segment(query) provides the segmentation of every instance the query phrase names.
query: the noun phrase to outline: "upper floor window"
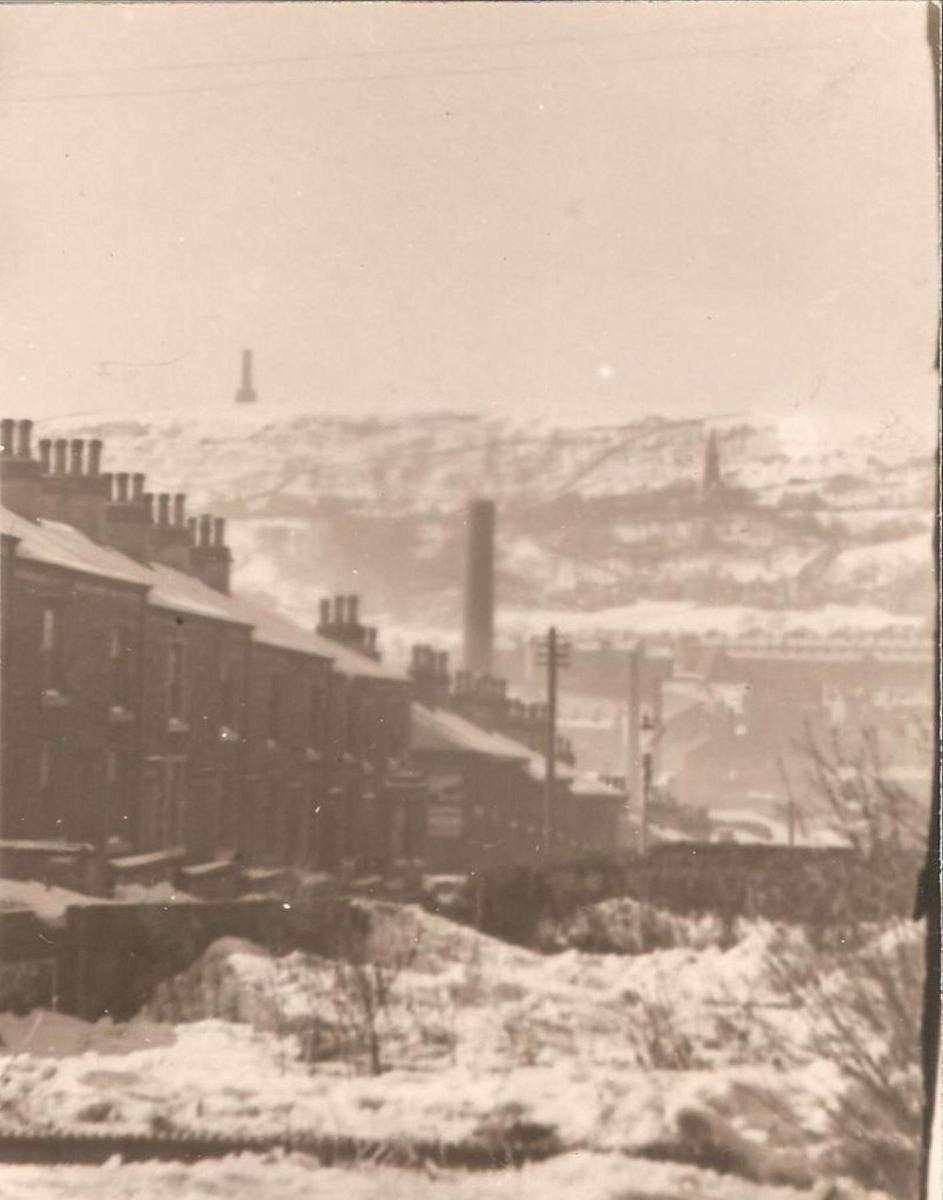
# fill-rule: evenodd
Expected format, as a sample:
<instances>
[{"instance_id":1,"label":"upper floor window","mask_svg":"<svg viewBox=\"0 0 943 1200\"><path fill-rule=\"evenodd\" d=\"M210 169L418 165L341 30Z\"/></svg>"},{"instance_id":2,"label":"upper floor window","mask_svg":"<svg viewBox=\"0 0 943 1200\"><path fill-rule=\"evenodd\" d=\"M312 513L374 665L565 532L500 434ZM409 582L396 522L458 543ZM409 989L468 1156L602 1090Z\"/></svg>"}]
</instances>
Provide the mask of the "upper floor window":
<instances>
[{"instance_id":1,"label":"upper floor window","mask_svg":"<svg viewBox=\"0 0 943 1200\"><path fill-rule=\"evenodd\" d=\"M313 748L323 749L326 731L326 698L324 685L319 681L312 680L309 684L308 693L308 745Z\"/></svg>"},{"instance_id":2,"label":"upper floor window","mask_svg":"<svg viewBox=\"0 0 943 1200\"><path fill-rule=\"evenodd\" d=\"M130 650L126 630L123 625L115 625L109 632L109 658L111 678L111 705L121 708L128 708L130 699Z\"/></svg>"},{"instance_id":3,"label":"upper floor window","mask_svg":"<svg viewBox=\"0 0 943 1200\"><path fill-rule=\"evenodd\" d=\"M185 691L185 667L184 644L179 641L172 641L167 649L166 680L167 712L168 719L180 721L184 719Z\"/></svg>"},{"instance_id":4,"label":"upper floor window","mask_svg":"<svg viewBox=\"0 0 943 1200\"><path fill-rule=\"evenodd\" d=\"M270 677L269 687L267 720L268 736L271 741L278 741L281 732L282 720L282 678L276 671Z\"/></svg>"},{"instance_id":5,"label":"upper floor window","mask_svg":"<svg viewBox=\"0 0 943 1200\"><path fill-rule=\"evenodd\" d=\"M41 618L40 641L41 685L44 691L60 691L62 680L62 653L60 619L58 611L54 607L47 606L42 609Z\"/></svg>"},{"instance_id":6,"label":"upper floor window","mask_svg":"<svg viewBox=\"0 0 943 1200\"><path fill-rule=\"evenodd\" d=\"M238 688L238 666L235 655L224 655L221 666L220 681L220 714L221 724L224 728L233 730L237 728Z\"/></svg>"}]
</instances>

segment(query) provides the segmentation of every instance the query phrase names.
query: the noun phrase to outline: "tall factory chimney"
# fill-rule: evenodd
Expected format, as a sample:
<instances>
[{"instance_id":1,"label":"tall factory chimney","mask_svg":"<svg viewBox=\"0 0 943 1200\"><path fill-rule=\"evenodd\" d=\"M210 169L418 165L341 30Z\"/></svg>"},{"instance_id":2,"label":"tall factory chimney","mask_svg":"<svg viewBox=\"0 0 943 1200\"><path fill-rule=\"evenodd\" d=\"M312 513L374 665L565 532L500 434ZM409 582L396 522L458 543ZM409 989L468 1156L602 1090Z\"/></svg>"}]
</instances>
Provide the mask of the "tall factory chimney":
<instances>
[{"instance_id":1,"label":"tall factory chimney","mask_svg":"<svg viewBox=\"0 0 943 1200\"><path fill-rule=\"evenodd\" d=\"M494 557L495 507L492 500L476 499L469 504L467 519L467 548L465 590L464 665L466 670L483 675L491 675L493 670L494 614Z\"/></svg>"},{"instance_id":2,"label":"tall factory chimney","mask_svg":"<svg viewBox=\"0 0 943 1200\"><path fill-rule=\"evenodd\" d=\"M258 398L252 382L252 350L242 350L242 369L240 386L236 393L235 399L237 403L254 403Z\"/></svg>"}]
</instances>

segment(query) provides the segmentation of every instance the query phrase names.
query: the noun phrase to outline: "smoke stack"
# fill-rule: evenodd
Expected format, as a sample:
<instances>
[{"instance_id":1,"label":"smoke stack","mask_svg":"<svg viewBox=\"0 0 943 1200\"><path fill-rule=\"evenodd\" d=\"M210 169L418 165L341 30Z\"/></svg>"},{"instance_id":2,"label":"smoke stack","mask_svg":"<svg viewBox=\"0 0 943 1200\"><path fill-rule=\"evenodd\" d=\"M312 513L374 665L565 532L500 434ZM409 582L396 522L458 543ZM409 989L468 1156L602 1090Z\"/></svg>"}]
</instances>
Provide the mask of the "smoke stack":
<instances>
[{"instance_id":1,"label":"smoke stack","mask_svg":"<svg viewBox=\"0 0 943 1200\"><path fill-rule=\"evenodd\" d=\"M467 520L464 650L464 665L467 670L481 674L491 674L493 660L494 622L494 552L495 506L491 500L476 499L469 506Z\"/></svg>"},{"instance_id":2,"label":"smoke stack","mask_svg":"<svg viewBox=\"0 0 943 1200\"><path fill-rule=\"evenodd\" d=\"M100 476L101 463L103 444L100 439L93 439L89 441L88 452L88 476Z\"/></svg>"},{"instance_id":3,"label":"smoke stack","mask_svg":"<svg viewBox=\"0 0 943 1200\"><path fill-rule=\"evenodd\" d=\"M257 398L252 379L252 350L242 350L241 384L235 395L236 403L254 403Z\"/></svg>"}]
</instances>

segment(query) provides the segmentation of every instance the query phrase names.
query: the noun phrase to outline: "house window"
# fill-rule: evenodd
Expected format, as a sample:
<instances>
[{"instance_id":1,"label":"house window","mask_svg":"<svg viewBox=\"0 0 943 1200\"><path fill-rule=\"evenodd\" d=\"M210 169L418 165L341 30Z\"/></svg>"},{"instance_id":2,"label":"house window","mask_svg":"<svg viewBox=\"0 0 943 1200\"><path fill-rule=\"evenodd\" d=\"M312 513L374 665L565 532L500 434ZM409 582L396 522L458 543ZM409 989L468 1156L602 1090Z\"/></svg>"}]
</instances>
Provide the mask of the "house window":
<instances>
[{"instance_id":1,"label":"house window","mask_svg":"<svg viewBox=\"0 0 943 1200\"><path fill-rule=\"evenodd\" d=\"M111 628L109 639L109 656L111 679L111 702L114 707L128 709L130 696L129 649L128 640L124 626L117 625Z\"/></svg>"},{"instance_id":2,"label":"house window","mask_svg":"<svg viewBox=\"0 0 943 1200\"><path fill-rule=\"evenodd\" d=\"M221 665L220 692L220 702L221 724L226 729L235 730L237 726L238 684L237 661L233 655L225 655Z\"/></svg>"},{"instance_id":3,"label":"house window","mask_svg":"<svg viewBox=\"0 0 943 1200\"><path fill-rule=\"evenodd\" d=\"M267 726L269 740L278 741L281 732L282 716L282 679L278 673L273 673L270 678L268 704Z\"/></svg>"},{"instance_id":4,"label":"house window","mask_svg":"<svg viewBox=\"0 0 943 1200\"><path fill-rule=\"evenodd\" d=\"M128 815L126 811L125 782L125 762L120 753L112 748L105 751L105 777L107 838L122 841L126 839L128 823Z\"/></svg>"},{"instance_id":5,"label":"house window","mask_svg":"<svg viewBox=\"0 0 943 1200\"><path fill-rule=\"evenodd\" d=\"M167 664L166 687L168 718L172 720L184 720L184 646L182 642L174 641L168 646L167 655Z\"/></svg>"},{"instance_id":6,"label":"house window","mask_svg":"<svg viewBox=\"0 0 943 1200\"><path fill-rule=\"evenodd\" d=\"M323 748L325 729L325 694L323 685L318 681L310 681L308 692L308 746L319 749Z\"/></svg>"},{"instance_id":7,"label":"house window","mask_svg":"<svg viewBox=\"0 0 943 1200\"><path fill-rule=\"evenodd\" d=\"M38 758L38 785L41 793L47 793L52 786L53 770L53 748L52 743L47 741L40 744Z\"/></svg>"},{"instance_id":8,"label":"house window","mask_svg":"<svg viewBox=\"0 0 943 1200\"><path fill-rule=\"evenodd\" d=\"M220 851L231 852L236 849L237 841L236 835L237 795L236 776L231 772L227 772L222 775L219 785L217 844Z\"/></svg>"},{"instance_id":9,"label":"house window","mask_svg":"<svg viewBox=\"0 0 943 1200\"><path fill-rule=\"evenodd\" d=\"M161 844L165 847L174 847L181 843L182 835L184 799L184 761L175 759L165 763L163 810L161 816Z\"/></svg>"},{"instance_id":10,"label":"house window","mask_svg":"<svg viewBox=\"0 0 943 1200\"><path fill-rule=\"evenodd\" d=\"M41 686L44 691L61 691L61 634L59 614L54 607L44 607L41 614L40 655L41 666L40 670Z\"/></svg>"}]
</instances>

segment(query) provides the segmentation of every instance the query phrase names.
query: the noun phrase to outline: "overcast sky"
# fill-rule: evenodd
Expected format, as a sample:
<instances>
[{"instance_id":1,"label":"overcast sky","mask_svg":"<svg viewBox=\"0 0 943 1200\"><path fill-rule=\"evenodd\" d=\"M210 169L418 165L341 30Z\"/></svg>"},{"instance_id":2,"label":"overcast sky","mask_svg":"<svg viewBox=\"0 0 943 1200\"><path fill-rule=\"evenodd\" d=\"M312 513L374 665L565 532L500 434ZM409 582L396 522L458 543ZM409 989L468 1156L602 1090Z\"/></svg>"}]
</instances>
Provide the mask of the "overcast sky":
<instances>
[{"instance_id":1,"label":"overcast sky","mask_svg":"<svg viewBox=\"0 0 943 1200\"><path fill-rule=\"evenodd\" d=\"M932 428L937 302L935 145L925 5L917 3L742 3L597 4L33 6L0 8L0 219L3 229L0 383L9 415L230 404L243 345L255 349L260 404L349 412L455 408L559 420L622 421L648 413L684 416L742 409L763 415L908 416L924 430Z\"/></svg>"}]
</instances>

